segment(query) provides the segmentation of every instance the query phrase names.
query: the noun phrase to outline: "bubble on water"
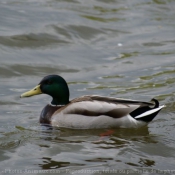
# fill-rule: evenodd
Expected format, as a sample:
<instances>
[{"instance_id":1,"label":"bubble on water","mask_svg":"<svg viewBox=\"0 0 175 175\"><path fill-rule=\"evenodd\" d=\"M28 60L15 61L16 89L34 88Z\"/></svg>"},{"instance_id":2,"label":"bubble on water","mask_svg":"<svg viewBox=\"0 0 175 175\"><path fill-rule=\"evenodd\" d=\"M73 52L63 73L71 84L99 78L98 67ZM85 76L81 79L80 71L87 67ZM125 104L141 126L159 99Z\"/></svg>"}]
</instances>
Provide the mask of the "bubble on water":
<instances>
[{"instance_id":1,"label":"bubble on water","mask_svg":"<svg viewBox=\"0 0 175 175\"><path fill-rule=\"evenodd\" d=\"M121 43L116 44L120 47L124 45Z\"/></svg>"}]
</instances>

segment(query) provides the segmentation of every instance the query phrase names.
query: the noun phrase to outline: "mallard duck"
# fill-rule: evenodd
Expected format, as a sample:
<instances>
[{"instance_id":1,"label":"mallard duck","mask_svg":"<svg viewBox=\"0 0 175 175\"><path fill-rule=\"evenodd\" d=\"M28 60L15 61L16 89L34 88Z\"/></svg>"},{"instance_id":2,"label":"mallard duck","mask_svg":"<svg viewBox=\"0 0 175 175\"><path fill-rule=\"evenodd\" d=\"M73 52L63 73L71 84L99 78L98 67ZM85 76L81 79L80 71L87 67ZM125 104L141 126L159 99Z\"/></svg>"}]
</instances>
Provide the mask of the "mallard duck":
<instances>
[{"instance_id":1,"label":"mallard duck","mask_svg":"<svg viewBox=\"0 0 175 175\"><path fill-rule=\"evenodd\" d=\"M106 128L137 128L145 125L149 123L159 112L165 105L159 106L159 102L155 99L152 99L152 102L135 101L135 100L117 98L107 97L95 95L86 95L69 101L69 89L67 84L65 80L61 76L57 75L49 75L44 77L41 81L36 87L29 91L22 94L21 97L28 97L40 94L46 94L51 95L52 99L51 103L46 105L42 111L40 115L40 123L45 124L49 124L53 126L64 127L64 128L83 129Z\"/></svg>"}]
</instances>

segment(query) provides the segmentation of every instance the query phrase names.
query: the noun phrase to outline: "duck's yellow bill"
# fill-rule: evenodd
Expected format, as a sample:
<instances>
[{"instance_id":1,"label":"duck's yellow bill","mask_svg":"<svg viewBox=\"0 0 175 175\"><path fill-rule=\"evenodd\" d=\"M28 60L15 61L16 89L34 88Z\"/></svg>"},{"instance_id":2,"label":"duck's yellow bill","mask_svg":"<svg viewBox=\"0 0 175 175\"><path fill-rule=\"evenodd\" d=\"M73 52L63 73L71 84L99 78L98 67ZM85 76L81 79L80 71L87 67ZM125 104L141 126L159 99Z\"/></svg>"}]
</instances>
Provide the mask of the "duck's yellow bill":
<instances>
[{"instance_id":1,"label":"duck's yellow bill","mask_svg":"<svg viewBox=\"0 0 175 175\"><path fill-rule=\"evenodd\" d=\"M22 96L19 97L23 98L21 97L28 97L36 95L42 94L42 92L40 88L40 85L37 85L36 87L20 95Z\"/></svg>"}]
</instances>

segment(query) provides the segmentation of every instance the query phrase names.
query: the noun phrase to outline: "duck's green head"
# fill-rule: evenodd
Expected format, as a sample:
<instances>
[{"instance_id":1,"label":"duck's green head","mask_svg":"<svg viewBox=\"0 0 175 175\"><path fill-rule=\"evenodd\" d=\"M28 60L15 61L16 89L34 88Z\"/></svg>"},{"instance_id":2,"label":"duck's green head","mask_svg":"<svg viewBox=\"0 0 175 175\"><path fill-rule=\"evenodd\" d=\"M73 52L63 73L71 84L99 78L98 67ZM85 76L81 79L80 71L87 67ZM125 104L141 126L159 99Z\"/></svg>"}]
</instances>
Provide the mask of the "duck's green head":
<instances>
[{"instance_id":1,"label":"duck's green head","mask_svg":"<svg viewBox=\"0 0 175 175\"><path fill-rule=\"evenodd\" d=\"M29 91L22 94L21 97L28 97L41 94L47 94L51 96L53 98L51 104L56 105L67 105L65 104L69 103L69 91L68 86L66 82L61 76L55 75L49 75L45 77L41 80L41 81L36 87Z\"/></svg>"}]
</instances>

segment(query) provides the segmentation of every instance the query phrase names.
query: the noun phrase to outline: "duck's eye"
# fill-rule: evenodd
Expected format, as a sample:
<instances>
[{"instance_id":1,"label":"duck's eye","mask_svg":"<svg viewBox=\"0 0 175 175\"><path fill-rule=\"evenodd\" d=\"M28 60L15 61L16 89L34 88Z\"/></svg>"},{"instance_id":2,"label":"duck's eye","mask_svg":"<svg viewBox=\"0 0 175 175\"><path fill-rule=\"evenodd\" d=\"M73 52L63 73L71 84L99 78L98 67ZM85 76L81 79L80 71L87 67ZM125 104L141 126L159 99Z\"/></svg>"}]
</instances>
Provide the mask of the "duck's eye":
<instances>
[{"instance_id":1,"label":"duck's eye","mask_svg":"<svg viewBox=\"0 0 175 175\"><path fill-rule=\"evenodd\" d=\"M48 85L51 85L52 83L52 81L46 81L47 86Z\"/></svg>"}]
</instances>

